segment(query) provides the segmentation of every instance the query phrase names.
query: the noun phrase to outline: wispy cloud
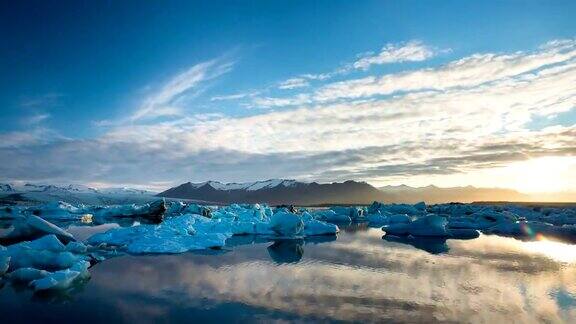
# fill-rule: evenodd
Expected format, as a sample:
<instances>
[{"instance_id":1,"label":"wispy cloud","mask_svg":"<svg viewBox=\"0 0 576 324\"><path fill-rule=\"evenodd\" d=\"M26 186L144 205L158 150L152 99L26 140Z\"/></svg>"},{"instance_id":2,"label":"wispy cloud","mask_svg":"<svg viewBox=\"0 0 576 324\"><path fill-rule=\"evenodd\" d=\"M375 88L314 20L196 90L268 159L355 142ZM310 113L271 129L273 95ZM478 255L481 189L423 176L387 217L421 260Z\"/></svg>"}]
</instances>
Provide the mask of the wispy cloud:
<instances>
[{"instance_id":1,"label":"wispy cloud","mask_svg":"<svg viewBox=\"0 0 576 324\"><path fill-rule=\"evenodd\" d=\"M259 94L259 92L257 91L251 91L253 92L238 93L227 95L215 96L210 99L212 101L221 101L234 100L246 98L253 97Z\"/></svg>"},{"instance_id":2,"label":"wispy cloud","mask_svg":"<svg viewBox=\"0 0 576 324\"><path fill-rule=\"evenodd\" d=\"M58 93L48 93L42 95L22 98L20 102L20 107L30 109L44 109L51 108L55 106L58 106L62 104L62 99L65 95Z\"/></svg>"},{"instance_id":3,"label":"wispy cloud","mask_svg":"<svg viewBox=\"0 0 576 324\"><path fill-rule=\"evenodd\" d=\"M46 120L50 118L52 116L48 113L39 113L23 118L22 121L25 125L34 125L39 124Z\"/></svg>"},{"instance_id":4,"label":"wispy cloud","mask_svg":"<svg viewBox=\"0 0 576 324\"><path fill-rule=\"evenodd\" d=\"M367 54L352 64L353 67L357 69L367 70L370 66L375 65L419 61L423 61L433 57L440 51L424 44L420 41L410 41L410 42L398 44L388 44L383 47L379 53L375 54Z\"/></svg>"},{"instance_id":5,"label":"wispy cloud","mask_svg":"<svg viewBox=\"0 0 576 324\"><path fill-rule=\"evenodd\" d=\"M301 78L294 78L286 80L280 83L281 84L277 87L280 89L292 89L306 87L310 84L309 83L304 77L299 77Z\"/></svg>"},{"instance_id":6,"label":"wispy cloud","mask_svg":"<svg viewBox=\"0 0 576 324\"><path fill-rule=\"evenodd\" d=\"M194 65L185 71L177 75L170 80L156 92L147 97L142 104L130 117L130 121L137 121L145 119L151 119L168 116L177 116L182 115L182 108L179 103L185 96L193 94L194 91L200 91L199 86L230 71L235 63L218 58Z\"/></svg>"},{"instance_id":7,"label":"wispy cloud","mask_svg":"<svg viewBox=\"0 0 576 324\"><path fill-rule=\"evenodd\" d=\"M381 95L389 95L397 93L434 90L445 91L453 88L474 87L490 82L518 77L523 77L542 68L571 60L576 58L576 41L569 40L548 43L535 52L519 52L511 54L477 54L457 60L440 67L422 69L379 76L371 75L366 77L329 83L322 86L311 93L301 93L292 98L288 97L277 98L267 97L265 101L255 99L255 106L262 102L266 108L273 102L275 106L304 104L301 98L308 98L306 103L327 102L343 99L363 98Z\"/></svg>"},{"instance_id":8,"label":"wispy cloud","mask_svg":"<svg viewBox=\"0 0 576 324\"><path fill-rule=\"evenodd\" d=\"M360 54L360 58L351 63L347 63L330 72L311 74L313 73L303 74L279 83L278 89L291 89L307 87L310 81L324 81L339 75L344 75L356 70L367 70L374 65L378 65L422 61L429 59L441 53L445 53L450 52L450 49L439 49L425 44L421 41L417 40L413 40L408 42L386 44L378 53L371 52Z\"/></svg>"}]
</instances>

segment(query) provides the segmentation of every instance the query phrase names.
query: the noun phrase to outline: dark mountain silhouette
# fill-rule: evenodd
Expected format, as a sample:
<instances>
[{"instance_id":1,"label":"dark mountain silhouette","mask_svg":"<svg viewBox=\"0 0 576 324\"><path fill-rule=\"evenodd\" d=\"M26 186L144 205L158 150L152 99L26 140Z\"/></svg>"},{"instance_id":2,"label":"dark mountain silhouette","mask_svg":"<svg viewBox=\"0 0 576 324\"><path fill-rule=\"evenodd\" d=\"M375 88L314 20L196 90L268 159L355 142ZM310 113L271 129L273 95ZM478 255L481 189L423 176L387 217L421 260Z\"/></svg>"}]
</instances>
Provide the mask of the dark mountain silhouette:
<instances>
[{"instance_id":1,"label":"dark mountain silhouette","mask_svg":"<svg viewBox=\"0 0 576 324\"><path fill-rule=\"evenodd\" d=\"M290 180L277 179L250 183L233 183L225 184L213 181L201 183L186 183L157 194L161 197L189 199L209 203L221 204L238 203L267 203L273 205L285 204L306 205L341 204L369 204L374 201L402 203L414 203L422 201L429 203L491 201L530 201L534 197L509 189L464 187L442 188L431 186L416 188L404 185L376 188L365 182L348 181L341 183L332 183L320 184L315 182L307 183Z\"/></svg>"},{"instance_id":2,"label":"dark mountain silhouette","mask_svg":"<svg viewBox=\"0 0 576 324\"><path fill-rule=\"evenodd\" d=\"M243 184L224 184L217 182L208 182L197 184L189 182L167 190L157 195L162 197L191 199L200 201L225 204L230 203L267 203L273 205L285 204L306 205L335 204L368 204L374 201L388 201L389 199L385 193L364 182L347 181L342 183L336 183L320 184L315 182L309 183L298 182L291 180L268 180L262 182Z\"/></svg>"}]
</instances>

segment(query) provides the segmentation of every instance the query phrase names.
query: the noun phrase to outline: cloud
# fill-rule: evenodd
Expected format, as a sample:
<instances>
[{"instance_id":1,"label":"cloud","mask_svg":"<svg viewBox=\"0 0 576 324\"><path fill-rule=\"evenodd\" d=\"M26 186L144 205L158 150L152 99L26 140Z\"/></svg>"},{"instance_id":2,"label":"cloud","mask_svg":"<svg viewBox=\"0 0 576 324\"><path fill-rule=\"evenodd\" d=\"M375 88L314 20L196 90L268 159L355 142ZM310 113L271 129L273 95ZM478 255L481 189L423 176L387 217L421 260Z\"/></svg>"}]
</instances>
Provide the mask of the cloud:
<instances>
[{"instance_id":1,"label":"cloud","mask_svg":"<svg viewBox=\"0 0 576 324\"><path fill-rule=\"evenodd\" d=\"M321 87L312 93L302 93L296 98L268 98L263 102L255 100L256 105L263 103L269 106L273 101L277 106L284 105L296 105L305 103L297 99L297 98L308 97L307 103L318 102L327 102L344 99L359 98L387 95L398 93L436 90L437 91L445 91L455 88L467 88L479 86L488 82L505 81L514 78L529 78L530 74L537 73L541 69L560 64L570 65L576 57L576 41L549 42L537 51L532 53L519 52L512 54L477 54L452 62L440 67L423 69L379 76L369 76L362 78L330 83ZM554 69L550 69L548 73L553 73Z\"/></svg>"},{"instance_id":2,"label":"cloud","mask_svg":"<svg viewBox=\"0 0 576 324\"><path fill-rule=\"evenodd\" d=\"M23 98L20 102L20 107L28 109L44 109L53 107L58 106L62 104L62 99L65 95L58 93L50 93L42 95L31 97L27 97Z\"/></svg>"},{"instance_id":3,"label":"cloud","mask_svg":"<svg viewBox=\"0 0 576 324\"><path fill-rule=\"evenodd\" d=\"M183 114L180 102L188 95L195 91L199 91L199 86L205 82L216 78L232 70L234 63L219 58L194 65L185 71L177 75L170 80L158 91L147 97L142 104L130 117L130 121L136 121L146 119L152 119L165 116L179 116Z\"/></svg>"},{"instance_id":4,"label":"cloud","mask_svg":"<svg viewBox=\"0 0 576 324\"><path fill-rule=\"evenodd\" d=\"M544 156L575 156L576 125L554 126L542 129L531 129L530 122L536 118L545 118L576 109L576 54L573 40L547 43L536 51L494 54L481 54L465 57L440 67L348 80L346 86L331 84L308 93L276 98L253 98L259 107L284 107L279 111L257 111L252 116L234 118L221 115L186 116L154 123L115 125L99 138L84 140L56 139L49 141L26 140L24 134L10 146L0 149L0 174L9 179L61 180L72 179L92 182L131 183L198 181L209 179L228 181L240 181L279 177L326 181L352 179L369 181L387 179L406 181L413 179L446 179L451 175L473 174L480 175L484 170L502 167L514 162ZM464 185L484 180L476 176L462 179L472 180ZM174 91L164 97L175 98L181 91ZM509 185L504 177L499 180L499 186Z\"/></svg>"},{"instance_id":5,"label":"cloud","mask_svg":"<svg viewBox=\"0 0 576 324\"><path fill-rule=\"evenodd\" d=\"M38 113L23 119L22 122L27 125L35 125L41 123L51 117L52 116L48 113Z\"/></svg>"},{"instance_id":6,"label":"cloud","mask_svg":"<svg viewBox=\"0 0 576 324\"><path fill-rule=\"evenodd\" d=\"M313 73L302 74L296 77L288 79L280 83L278 89L293 89L306 87L310 85L310 81L324 81L339 75L345 75L355 70L367 70L373 65L391 64L397 63L423 61L431 58L441 53L445 53L451 51L448 49L442 50L426 45L422 42L417 40L400 43L390 43L385 45L378 54L370 53L360 54L361 58L353 62L342 65L330 72L311 74Z\"/></svg>"},{"instance_id":7,"label":"cloud","mask_svg":"<svg viewBox=\"0 0 576 324\"><path fill-rule=\"evenodd\" d=\"M292 89L306 87L309 85L308 81L304 78L293 78L284 81L280 83L281 84L277 87L280 89Z\"/></svg>"},{"instance_id":8,"label":"cloud","mask_svg":"<svg viewBox=\"0 0 576 324\"><path fill-rule=\"evenodd\" d=\"M410 42L398 44L388 44L383 47L380 52L375 55L366 55L353 63L352 66L357 69L366 70L372 65L376 65L407 62L423 61L433 57L437 54L437 50L424 44L420 41L410 41Z\"/></svg>"},{"instance_id":9,"label":"cloud","mask_svg":"<svg viewBox=\"0 0 576 324\"><path fill-rule=\"evenodd\" d=\"M36 127L25 131L17 131L2 133L0 133L0 149L7 149L32 146L31 147L65 139L55 131L44 127ZM9 159L4 159L2 163L8 163Z\"/></svg>"},{"instance_id":10,"label":"cloud","mask_svg":"<svg viewBox=\"0 0 576 324\"><path fill-rule=\"evenodd\" d=\"M215 96L210 99L212 101L221 101L234 100L257 96L256 95L260 92L255 91L253 92L238 93L234 94L228 95Z\"/></svg>"}]
</instances>

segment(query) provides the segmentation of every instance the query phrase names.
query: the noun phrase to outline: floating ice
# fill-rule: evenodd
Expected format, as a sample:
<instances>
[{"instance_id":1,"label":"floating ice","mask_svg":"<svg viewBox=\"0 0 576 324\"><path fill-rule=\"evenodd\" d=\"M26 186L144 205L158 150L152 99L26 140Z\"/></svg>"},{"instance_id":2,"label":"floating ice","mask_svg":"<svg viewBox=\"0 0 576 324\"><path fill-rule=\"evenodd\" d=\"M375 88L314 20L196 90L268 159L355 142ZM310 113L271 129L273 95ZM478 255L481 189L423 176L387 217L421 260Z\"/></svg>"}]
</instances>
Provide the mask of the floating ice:
<instances>
[{"instance_id":1,"label":"floating ice","mask_svg":"<svg viewBox=\"0 0 576 324\"><path fill-rule=\"evenodd\" d=\"M318 235L335 235L338 231L338 227L315 219L308 213L302 216L289 212L285 209L277 209L274 213L267 205L239 205L235 204L211 210L210 217L202 216L207 214L204 208L193 204L187 205L178 203L176 207L169 206L169 210L173 213L179 213L185 211L191 211L195 213L169 217L158 225L140 225L132 227L114 229L91 236L88 240L89 244L96 245L103 244L122 247L128 252L136 254L147 253L179 253L191 250L222 247L227 239L234 235L265 235L279 237L296 237Z\"/></svg>"},{"instance_id":2,"label":"floating ice","mask_svg":"<svg viewBox=\"0 0 576 324\"><path fill-rule=\"evenodd\" d=\"M132 204L128 205L120 205L94 208L91 213L96 218L102 220L102 219L117 218L136 218L138 217L143 218L155 223L160 223L163 219L164 215L167 210L166 204L164 200L160 200L158 201L141 205Z\"/></svg>"},{"instance_id":3,"label":"floating ice","mask_svg":"<svg viewBox=\"0 0 576 324\"><path fill-rule=\"evenodd\" d=\"M327 210L322 210L312 211L311 213L316 219L332 223L350 223L352 220L350 216L346 214L339 214L334 211L334 210L329 209Z\"/></svg>"},{"instance_id":4,"label":"floating ice","mask_svg":"<svg viewBox=\"0 0 576 324\"><path fill-rule=\"evenodd\" d=\"M34 268L27 267L25 268L21 268L14 271L9 274L9 278L12 280L22 282L31 282L31 281L43 278L50 274L50 272L43 270L36 269Z\"/></svg>"},{"instance_id":5,"label":"floating ice","mask_svg":"<svg viewBox=\"0 0 576 324\"><path fill-rule=\"evenodd\" d=\"M79 208L65 202L59 201L57 202L51 202L44 205L39 206L36 208L30 208L28 211L34 215L39 216L44 219L72 220L80 219L84 213L83 210L83 206Z\"/></svg>"},{"instance_id":6,"label":"floating ice","mask_svg":"<svg viewBox=\"0 0 576 324\"><path fill-rule=\"evenodd\" d=\"M7 255L0 255L0 276L4 275L8 270L9 268L11 257Z\"/></svg>"},{"instance_id":7,"label":"floating ice","mask_svg":"<svg viewBox=\"0 0 576 324\"><path fill-rule=\"evenodd\" d=\"M63 290L69 288L73 283L80 275L81 273L77 271L66 269L67 270L62 270L51 273L40 279L35 280L30 283L30 285L35 291L48 290L56 290L54 289Z\"/></svg>"},{"instance_id":8,"label":"floating ice","mask_svg":"<svg viewBox=\"0 0 576 324\"><path fill-rule=\"evenodd\" d=\"M159 225L140 225L131 227L112 229L106 232L94 235L88 239L89 243L94 245L103 244L125 247L129 253L139 254L154 253L181 253L186 251L218 247L224 246L226 239L232 235L232 233L226 232L215 232L216 227L203 226L203 216L189 214L175 217L167 220ZM195 230L195 225L202 228L205 231Z\"/></svg>"},{"instance_id":9,"label":"floating ice","mask_svg":"<svg viewBox=\"0 0 576 324\"><path fill-rule=\"evenodd\" d=\"M320 221L312 219L313 220L304 221L304 229L303 234L306 236L332 235L334 235L339 232L338 226L334 224L330 224Z\"/></svg>"},{"instance_id":10,"label":"floating ice","mask_svg":"<svg viewBox=\"0 0 576 324\"><path fill-rule=\"evenodd\" d=\"M87 251L87 246L84 244L80 242L76 242L72 241L74 242L69 242L66 246L66 251L73 253L80 254L86 253Z\"/></svg>"},{"instance_id":11,"label":"floating ice","mask_svg":"<svg viewBox=\"0 0 576 324\"><path fill-rule=\"evenodd\" d=\"M441 237L448 236L446 229L447 222L445 218L440 216L431 214L417 219L410 224L409 233L414 236L437 236Z\"/></svg>"},{"instance_id":12,"label":"floating ice","mask_svg":"<svg viewBox=\"0 0 576 324\"><path fill-rule=\"evenodd\" d=\"M27 240L35 239L47 235L52 234L56 236L62 241L66 242L74 240L74 237L69 233L55 225L35 215L30 215L22 219L17 219L12 225L11 229L6 233L0 237L0 242L8 242L12 243Z\"/></svg>"},{"instance_id":13,"label":"floating ice","mask_svg":"<svg viewBox=\"0 0 576 324\"><path fill-rule=\"evenodd\" d=\"M76 254L66 251L66 247L57 239L55 235L48 235L34 241L26 241L8 246L4 251L0 251L0 257L2 255L11 257L9 270L13 270L21 268L32 268L48 270L57 270L69 268L77 262L86 260L88 258L83 255Z\"/></svg>"},{"instance_id":14,"label":"floating ice","mask_svg":"<svg viewBox=\"0 0 576 324\"><path fill-rule=\"evenodd\" d=\"M271 217L270 224L270 228L279 235L284 236L294 236L299 235L303 232L304 228L304 224L301 218L297 215L292 213L286 212L277 212Z\"/></svg>"},{"instance_id":15,"label":"floating ice","mask_svg":"<svg viewBox=\"0 0 576 324\"><path fill-rule=\"evenodd\" d=\"M65 246L54 234L43 237L33 241L26 241L11 245L5 248L0 248L0 276L9 271L7 277L14 281L25 282L31 282L31 287L36 290L57 289L66 289L78 278L87 278L89 275L88 268L90 264L88 261L89 257L81 254L75 254L67 250L79 251L82 243L72 242Z\"/></svg>"},{"instance_id":16,"label":"floating ice","mask_svg":"<svg viewBox=\"0 0 576 324\"><path fill-rule=\"evenodd\" d=\"M385 226L382 228L387 234L401 236L410 235L416 237L449 237L453 238L466 239L478 237L479 233L475 230L471 229L449 229L445 226L449 223L445 218L434 214L430 214L425 216L418 218L411 222L407 223L397 223Z\"/></svg>"},{"instance_id":17,"label":"floating ice","mask_svg":"<svg viewBox=\"0 0 576 324\"><path fill-rule=\"evenodd\" d=\"M332 207L329 209L337 213L335 214L348 216L351 220L358 220L362 219L364 215L364 211L362 208L354 207L350 207L334 206L336 207Z\"/></svg>"},{"instance_id":18,"label":"floating ice","mask_svg":"<svg viewBox=\"0 0 576 324\"><path fill-rule=\"evenodd\" d=\"M367 210L368 214L375 214L379 212L382 213L387 212L393 214L406 214L412 216L420 216L426 213L426 205L423 203L419 203L415 205L405 204L386 204L378 202L373 202L371 206L369 206Z\"/></svg>"},{"instance_id":19,"label":"floating ice","mask_svg":"<svg viewBox=\"0 0 576 324\"><path fill-rule=\"evenodd\" d=\"M24 208L16 206L6 206L4 207L0 207L0 219L12 219L19 218L23 217L22 213L24 209Z\"/></svg>"},{"instance_id":20,"label":"floating ice","mask_svg":"<svg viewBox=\"0 0 576 324\"><path fill-rule=\"evenodd\" d=\"M387 224L389 224L390 220L390 215L383 215L379 212L376 214L371 214L366 217L366 219L371 226L381 226Z\"/></svg>"}]
</instances>

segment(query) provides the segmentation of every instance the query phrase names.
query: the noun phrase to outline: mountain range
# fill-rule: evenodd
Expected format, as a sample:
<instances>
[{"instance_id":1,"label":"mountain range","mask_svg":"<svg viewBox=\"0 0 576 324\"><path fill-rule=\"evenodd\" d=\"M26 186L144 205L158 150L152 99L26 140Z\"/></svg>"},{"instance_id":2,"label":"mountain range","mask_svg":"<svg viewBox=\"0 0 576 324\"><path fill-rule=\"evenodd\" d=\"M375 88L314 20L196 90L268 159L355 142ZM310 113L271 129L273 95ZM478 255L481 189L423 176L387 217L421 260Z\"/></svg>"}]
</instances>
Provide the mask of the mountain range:
<instances>
[{"instance_id":1,"label":"mountain range","mask_svg":"<svg viewBox=\"0 0 576 324\"><path fill-rule=\"evenodd\" d=\"M313 182L309 183L280 179L273 179L269 180L246 183L224 183L213 181L198 183L188 182L172 188L158 194L160 197L189 199L207 203L224 204L236 202L250 203L265 202L274 205L282 204L309 205L338 204L369 204L374 201L414 203L421 201L429 203L460 202L489 201L530 201L539 200L531 196L511 189L462 187L442 188L431 186L416 188L404 185L398 186L388 186L377 188L365 182L347 181L340 183L336 182L323 184Z\"/></svg>"},{"instance_id":2,"label":"mountain range","mask_svg":"<svg viewBox=\"0 0 576 324\"><path fill-rule=\"evenodd\" d=\"M158 194L150 191L126 187L101 189L80 185L20 184L0 183L0 203L31 203L55 201L59 200L71 203L98 204L115 204L147 202L161 197L190 200L205 204L256 203L267 203L273 205L289 204L307 206L337 204L369 204L375 201L401 203L415 203L421 201L429 203L496 201L505 201L572 202L576 201L576 193L571 192L531 195L509 189L465 187L442 188L434 186L421 187L399 186L386 186L377 188L365 182L350 181L327 183L305 182L282 179L269 179L271 180L242 183L224 183L213 181L194 183L188 182L172 188Z\"/></svg>"},{"instance_id":3,"label":"mountain range","mask_svg":"<svg viewBox=\"0 0 576 324\"><path fill-rule=\"evenodd\" d=\"M80 185L64 185L42 184L34 184L30 183L20 184L0 183L0 203L31 203L57 201L63 201L71 203L98 204L115 204L145 202L154 199L155 193L150 191L126 187L116 188L107 188L101 189Z\"/></svg>"}]
</instances>

